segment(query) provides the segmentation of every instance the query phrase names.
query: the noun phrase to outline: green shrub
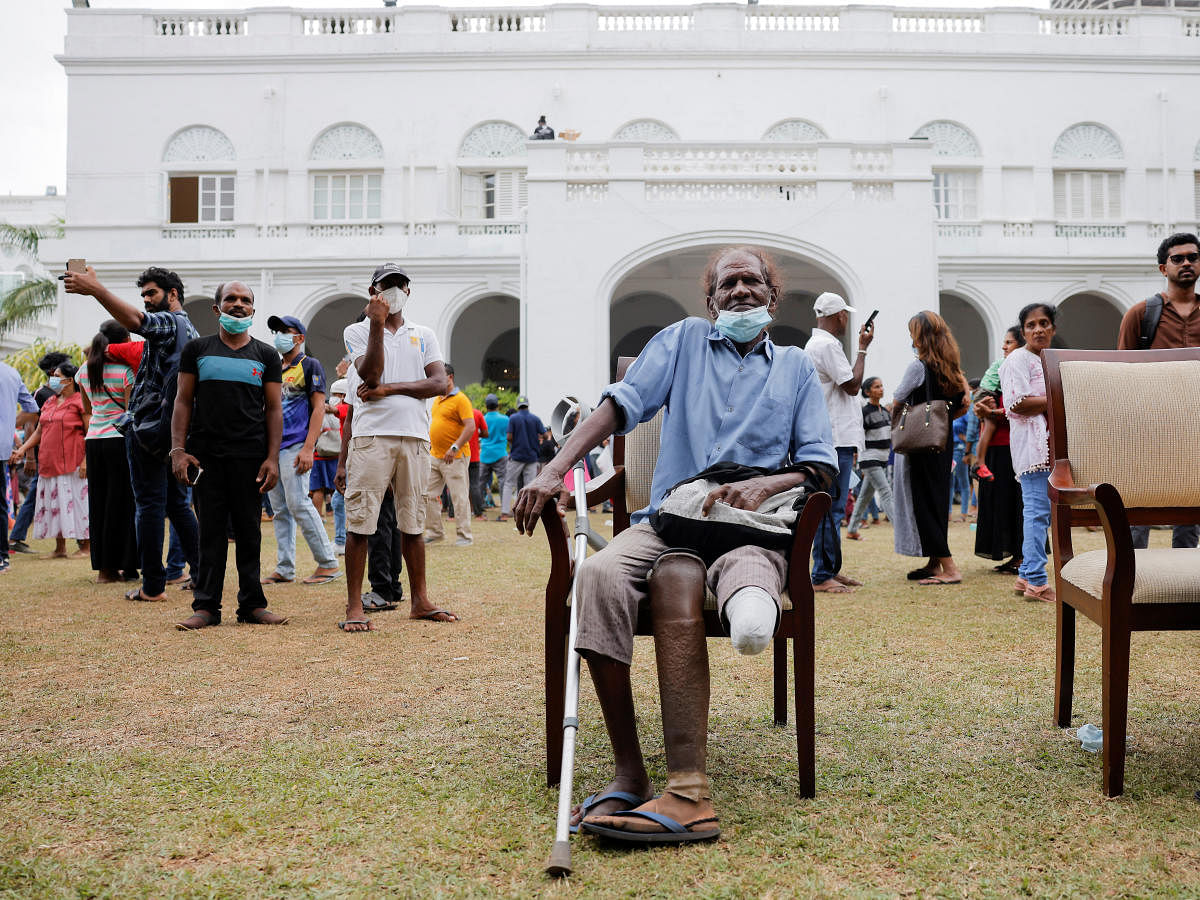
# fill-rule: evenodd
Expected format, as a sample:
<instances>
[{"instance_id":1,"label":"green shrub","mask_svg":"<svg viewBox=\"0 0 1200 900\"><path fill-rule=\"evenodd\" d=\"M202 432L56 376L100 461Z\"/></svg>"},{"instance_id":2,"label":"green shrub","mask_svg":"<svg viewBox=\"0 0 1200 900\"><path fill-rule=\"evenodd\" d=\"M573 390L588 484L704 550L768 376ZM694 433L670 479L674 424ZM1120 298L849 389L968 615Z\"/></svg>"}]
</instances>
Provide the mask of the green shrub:
<instances>
[{"instance_id":1,"label":"green shrub","mask_svg":"<svg viewBox=\"0 0 1200 900\"><path fill-rule=\"evenodd\" d=\"M39 337L29 346L19 351L14 352L5 357L5 361L17 370L27 388L33 393L47 382L47 377L37 366L38 361L49 352L65 352L76 366L82 366L86 355L86 349L77 344L54 342Z\"/></svg>"},{"instance_id":2,"label":"green shrub","mask_svg":"<svg viewBox=\"0 0 1200 900\"><path fill-rule=\"evenodd\" d=\"M517 406L518 391L507 388L500 387L494 382L489 381L481 383L477 383L461 386L461 390L467 397L475 408L486 412L484 401L488 393L495 393L499 401L499 407L501 411L509 407L515 410Z\"/></svg>"}]
</instances>

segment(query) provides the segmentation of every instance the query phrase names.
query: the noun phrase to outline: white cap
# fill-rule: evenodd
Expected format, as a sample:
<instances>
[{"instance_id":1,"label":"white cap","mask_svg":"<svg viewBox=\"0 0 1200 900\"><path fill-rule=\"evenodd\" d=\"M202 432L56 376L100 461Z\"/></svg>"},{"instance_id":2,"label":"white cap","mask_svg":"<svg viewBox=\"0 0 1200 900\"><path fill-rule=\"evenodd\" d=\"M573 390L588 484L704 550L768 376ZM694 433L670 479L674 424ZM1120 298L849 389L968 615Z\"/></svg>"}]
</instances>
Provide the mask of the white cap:
<instances>
[{"instance_id":1,"label":"white cap","mask_svg":"<svg viewBox=\"0 0 1200 900\"><path fill-rule=\"evenodd\" d=\"M339 394L344 396L348 390L348 380L344 378L339 378L330 385L330 394Z\"/></svg>"},{"instance_id":2,"label":"white cap","mask_svg":"<svg viewBox=\"0 0 1200 900\"><path fill-rule=\"evenodd\" d=\"M853 313L857 310L849 306L840 295L830 292L825 292L816 297L813 307L815 314L819 317L834 315L844 310Z\"/></svg>"}]
</instances>

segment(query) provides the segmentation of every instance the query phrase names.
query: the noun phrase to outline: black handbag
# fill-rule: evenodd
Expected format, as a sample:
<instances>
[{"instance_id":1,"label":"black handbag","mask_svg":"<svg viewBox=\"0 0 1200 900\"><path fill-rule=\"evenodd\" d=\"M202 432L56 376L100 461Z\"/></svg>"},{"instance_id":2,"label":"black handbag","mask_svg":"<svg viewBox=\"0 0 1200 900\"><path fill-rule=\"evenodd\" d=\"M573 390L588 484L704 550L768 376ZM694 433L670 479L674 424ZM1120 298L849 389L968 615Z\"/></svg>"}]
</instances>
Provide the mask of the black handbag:
<instances>
[{"instance_id":1,"label":"black handbag","mask_svg":"<svg viewBox=\"0 0 1200 900\"><path fill-rule=\"evenodd\" d=\"M939 453L946 449L951 431L950 404L945 400L932 397L933 372L925 365L925 400L914 403L912 394L916 394L916 388L903 404L894 406L892 412L892 446L895 452L905 454Z\"/></svg>"}]
</instances>

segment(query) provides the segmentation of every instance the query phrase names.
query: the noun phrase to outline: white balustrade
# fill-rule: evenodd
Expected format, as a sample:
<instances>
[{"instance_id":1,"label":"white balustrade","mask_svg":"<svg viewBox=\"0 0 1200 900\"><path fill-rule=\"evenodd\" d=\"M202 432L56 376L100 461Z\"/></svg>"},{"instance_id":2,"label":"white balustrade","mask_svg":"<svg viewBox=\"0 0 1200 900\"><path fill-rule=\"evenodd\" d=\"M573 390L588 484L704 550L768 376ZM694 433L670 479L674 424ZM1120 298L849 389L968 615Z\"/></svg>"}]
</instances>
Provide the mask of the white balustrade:
<instances>
[{"instance_id":1,"label":"white balustrade","mask_svg":"<svg viewBox=\"0 0 1200 900\"><path fill-rule=\"evenodd\" d=\"M607 150L568 150L566 160L566 170L568 174L579 177L586 176L606 176L609 172L609 156Z\"/></svg>"},{"instance_id":2,"label":"white balustrade","mask_svg":"<svg viewBox=\"0 0 1200 900\"><path fill-rule=\"evenodd\" d=\"M643 155L643 167L648 175L678 175L685 174L708 175L794 175L811 174L816 171L816 151L811 149L739 148L711 148L671 145L646 146Z\"/></svg>"},{"instance_id":3,"label":"white balustrade","mask_svg":"<svg viewBox=\"0 0 1200 900\"><path fill-rule=\"evenodd\" d=\"M977 223L961 223L939 222L937 226L937 234L939 238L982 238L982 226Z\"/></svg>"},{"instance_id":4,"label":"white balustrade","mask_svg":"<svg viewBox=\"0 0 1200 900\"><path fill-rule=\"evenodd\" d=\"M839 10L835 8L824 8L768 7L752 6L746 8L745 19L745 31L818 31L835 32L839 30Z\"/></svg>"},{"instance_id":5,"label":"white balustrade","mask_svg":"<svg viewBox=\"0 0 1200 900\"><path fill-rule=\"evenodd\" d=\"M916 11L892 14L892 31L903 33L980 33L984 31L984 18L981 14L941 11L924 12Z\"/></svg>"},{"instance_id":6,"label":"white balustrade","mask_svg":"<svg viewBox=\"0 0 1200 900\"><path fill-rule=\"evenodd\" d=\"M394 28L394 17L390 15L381 15L367 16L351 14L321 14L317 15L305 15L301 21L304 35L372 34L391 33Z\"/></svg>"},{"instance_id":7,"label":"white balustrade","mask_svg":"<svg viewBox=\"0 0 1200 900\"><path fill-rule=\"evenodd\" d=\"M161 237L165 239L205 239L231 239L235 237L236 233L234 228L190 227L163 227L161 231Z\"/></svg>"},{"instance_id":8,"label":"white balustrade","mask_svg":"<svg viewBox=\"0 0 1200 900\"><path fill-rule=\"evenodd\" d=\"M1127 228L1123 225L1077 224L1064 224L1060 223L1055 226L1055 236L1066 238L1102 238L1106 239L1126 237Z\"/></svg>"},{"instance_id":9,"label":"white balustrade","mask_svg":"<svg viewBox=\"0 0 1200 900\"><path fill-rule=\"evenodd\" d=\"M812 201L817 198L816 183L803 183L775 184L759 182L738 182L660 181L645 183L645 200L650 203L740 203L797 202Z\"/></svg>"},{"instance_id":10,"label":"white balustrade","mask_svg":"<svg viewBox=\"0 0 1200 900\"><path fill-rule=\"evenodd\" d=\"M600 31L620 32L625 31L687 31L693 28L693 16L691 12L679 12L678 8L656 9L642 9L623 11L609 10L598 15L598 27Z\"/></svg>"},{"instance_id":11,"label":"white balustrade","mask_svg":"<svg viewBox=\"0 0 1200 900\"><path fill-rule=\"evenodd\" d=\"M546 15L541 11L518 10L466 11L456 10L449 13L450 32L484 33L501 32L546 32Z\"/></svg>"},{"instance_id":12,"label":"white balustrade","mask_svg":"<svg viewBox=\"0 0 1200 900\"><path fill-rule=\"evenodd\" d=\"M1071 36L1118 36L1130 34L1130 20L1128 15L1103 12L1092 13L1051 11L1039 15L1039 33L1046 35Z\"/></svg>"},{"instance_id":13,"label":"white balustrade","mask_svg":"<svg viewBox=\"0 0 1200 900\"><path fill-rule=\"evenodd\" d=\"M490 235L520 235L524 229L522 223L516 222L501 223L495 222L487 223L460 223L457 230L459 235L469 236Z\"/></svg>"},{"instance_id":14,"label":"white balustrade","mask_svg":"<svg viewBox=\"0 0 1200 900\"><path fill-rule=\"evenodd\" d=\"M568 182L566 186L566 198L568 202L601 202L608 198L609 184L604 182L598 183L593 182L577 183Z\"/></svg>"},{"instance_id":15,"label":"white balustrade","mask_svg":"<svg viewBox=\"0 0 1200 900\"><path fill-rule=\"evenodd\" d=\"M852 187L852 192L856 200L863 202L881 203L892 201L894 194L894 185L889 182L853 182Z\"/></svg>"},{"instance_id":16,"label":"white balustrade","mask_svg":"<svg viewBox=\"0 0 1200 900\"><path fill-rule=\"evenodd\" d=\"M230 15L210 14L206 15L186 14L154 16L152 20L152 33L161 36L183 36L187 37L244 35L248 33L248 17L244 15Z\"/></svg>"},{"instance_id":17,"label":"white balustrade","mask_svg":"<svg viewBox=\"0 0 1200 900\"><path fill-rule=\"evenodd\" d=\"M1034 234L1034 227L1032 222L1004 222L1002 226L1002 234L1004 238L1031 238Z\"/></svg>"},{"instance_id":18,"label":"white balustrade","mask_svg":"<svg viewBox=\"0 0 1200 900\"><path fill-rule=\"evenodd\" d=\"M307 228L307 235L311 237L326 238L383 236L385 227L381 224L355 223L345 223L343 224L310 224ZM407 232L407 226L397 226L402 234Z\"/></svg>"},{"instance_id":19,"label":"white balustrade","mask_svg":"<svg viewBox=\"0 0 1200 900\"><path fill-rule=\"evenodd\" d=\"M1193 38L1200 37L1200 17L1187 17L1182 20L1182 29L1184 36Z\"/></svg>"},{"instance_id":20,"label":"white balustrade","mask_svg":"<svg viewBox=\"0 0 1200 900\"><path fill-rule=\"evenodd\" d=\"M880 149L869 148L865 149L854 149L851 153L851 165L854 172L859 175L887 173L892 169L892 153L890 149Z\"/></svg>"}]
</instances>

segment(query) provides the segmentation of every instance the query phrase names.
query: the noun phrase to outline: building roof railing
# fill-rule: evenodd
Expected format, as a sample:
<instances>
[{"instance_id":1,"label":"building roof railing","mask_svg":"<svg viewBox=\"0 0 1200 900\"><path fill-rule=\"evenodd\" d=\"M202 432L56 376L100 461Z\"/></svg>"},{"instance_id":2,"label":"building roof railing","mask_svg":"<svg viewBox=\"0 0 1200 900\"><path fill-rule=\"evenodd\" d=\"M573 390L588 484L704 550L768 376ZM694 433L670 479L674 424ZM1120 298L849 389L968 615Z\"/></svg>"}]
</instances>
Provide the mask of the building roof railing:
<instances>
[{"instance_id":1,"label":"building roof railing","mask_svg":"<svg viewBox=\"0 0 1200 900\"><path fill-rule=\"evenodd\" d=\"M424 37L420 50L445 52L478 50L475 40L485 40L490 50L531 51L569 47L557 39L539 39L537 35L579 36L587 40L578 47L595 49L642 48L713 49L704 33L745 34L734 46L782 49L799 41L805 46L826 42L832 47L862 48L865 38L873 50L944 49L951 40L953 49L1005 51L1004 37L1014 38L1013 49L1042 46L1060 53L1073 44L1090 50L1119 39L1200 39L1200 0L1056 0L1053 8L921 9L880 6L781 6L706 2L690 6L636 7L565 4L544 7L460 8L429 6L351 10L266 8L216 12L101 9L71 9L66 57L122 56L133 47L123 49L121 39L173 41L172 53L210 54L212 44L255 44L255 52L295 53L298 44L307 52L341 52L348 41L364 52L404 45L415 34ZM977 47L969 43L974 35L984 36ZM851 40L839 35L852 31Z\"/></svg>"}]
</instances>

